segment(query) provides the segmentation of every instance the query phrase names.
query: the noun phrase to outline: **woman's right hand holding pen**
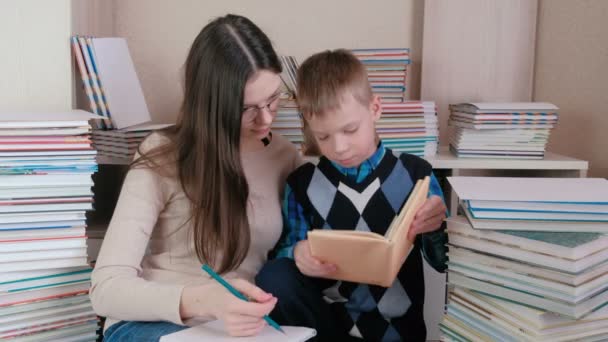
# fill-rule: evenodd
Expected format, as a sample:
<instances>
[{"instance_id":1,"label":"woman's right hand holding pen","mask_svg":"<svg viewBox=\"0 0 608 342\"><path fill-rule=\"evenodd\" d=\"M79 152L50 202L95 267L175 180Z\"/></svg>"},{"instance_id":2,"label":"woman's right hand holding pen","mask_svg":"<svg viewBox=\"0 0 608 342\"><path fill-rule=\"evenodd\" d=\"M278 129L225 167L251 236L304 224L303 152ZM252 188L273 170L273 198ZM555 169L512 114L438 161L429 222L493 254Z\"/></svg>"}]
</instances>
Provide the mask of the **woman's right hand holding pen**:
<instances>
[{"instance_id":1,"label":"woman's right hand holding pen","mask_svg":"<svg viewBox=\"0 0 608 342\"><path fill-rule=\"evenodd\" d=\"M266 324L263 317L271 312L277 303L277 299L249 282L241 279L231 279L230 284L245 296L252 300L248 302L239 299L222 286L214 283L201 285L194 285L185 287L182 293L180 308L180 313L183 320L194 317L200 317L223 320L228 335L235 336L250 336L258 334Z\"/></svg>"},{"instance_id":2,"label":"woman's right hand holding pen","mask_svg":"<svg viewBox=\"0 0 608 342\"><path fill-rule=\"evenodd\" d=\"M302 274L312 277L326 277L336 271L336 265L325 263L312 256L310 249L309 240L301 240L294 246L294 259L296 265Z\"/></svg>"}]
</instances>

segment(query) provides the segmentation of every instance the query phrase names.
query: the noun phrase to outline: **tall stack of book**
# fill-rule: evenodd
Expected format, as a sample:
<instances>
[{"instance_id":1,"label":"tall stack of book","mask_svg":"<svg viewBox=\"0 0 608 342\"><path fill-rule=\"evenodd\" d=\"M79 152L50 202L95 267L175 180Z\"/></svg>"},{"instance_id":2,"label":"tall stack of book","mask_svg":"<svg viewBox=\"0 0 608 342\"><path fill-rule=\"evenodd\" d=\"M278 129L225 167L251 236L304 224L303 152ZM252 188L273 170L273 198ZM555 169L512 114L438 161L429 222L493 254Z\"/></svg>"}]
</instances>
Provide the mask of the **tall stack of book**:
<instances>
[{"instance_id":1,"label":"tall stack of book","mask_svg":"<svg viewBox=\"0 0 608 342\"><path fill-rule=\"evenodd\" d=\"M451 288L445 315L440 328L446 340L466 341L472 340L525 341L566 341L577 340L594 341L608 339L608 203L608 182L604 179L573 179L474 177L448 177L448 181L463 202L466 217L459 216L448 219L449 251L448 280Z\"/></svg>"},{"instance_id":2,"label":"tall stack of book","mask_svg":"<svg viewBox=\"0 0 608 342\"><path fill-rule=\"evenodd\" d=\"M385 49L355 49L351 50L356 57L365 65L368 73L368 78L374 94L379 96L383 103L402 102L406 100L405 92L406 90L406 81L407 67L410 63L409 48L387 48Z\"/></svg>"},{"instance_id":3,"label":"tall stack of book","mask_svg":"<svg viewBox=\"0 0 608 342\"><path fill-rule=\"evenodd\" d=\"M383 104L383 112L381 117L376 124L377 132L387 147L399 152L404 152L422 157L427 157L434 156L437 150L438 130L438 123L436 111L436 107L435 102L407 101L402 103L391 103Z\"/></svg>"},{"instance_id":4,"label":"tall stack of book","mask_svg":"<svg viewBox=\"0 0 608 342\"><path fill-rule=\"evenodd\" d=\"M533 159L543 159L546 145L548 141L551 129L555 127L558 119L558 108L554 105L549 103L531 102L529 103L466 103L450 105L451 112L449 122L450 129L449 142L451 151L459 157L488 158Z\"/></svg>"},{"instance_id":5,"label":"tall stack of book","mask_svg":"<svg viewBox=\"0 0 608 342\"><path fill-rule=\"evenodd\" d=\"M65 113L24 114L4 115L0 118L0 339L10 338L15 341L80 340L93 340L97 338L98 320L91 306L88 295L91 270L87 261L87 245L85 212L92 209L91 175L97 170L95 151L91 145L89 119L93 116L81 110Z\"/></svg>"}]
</instances>

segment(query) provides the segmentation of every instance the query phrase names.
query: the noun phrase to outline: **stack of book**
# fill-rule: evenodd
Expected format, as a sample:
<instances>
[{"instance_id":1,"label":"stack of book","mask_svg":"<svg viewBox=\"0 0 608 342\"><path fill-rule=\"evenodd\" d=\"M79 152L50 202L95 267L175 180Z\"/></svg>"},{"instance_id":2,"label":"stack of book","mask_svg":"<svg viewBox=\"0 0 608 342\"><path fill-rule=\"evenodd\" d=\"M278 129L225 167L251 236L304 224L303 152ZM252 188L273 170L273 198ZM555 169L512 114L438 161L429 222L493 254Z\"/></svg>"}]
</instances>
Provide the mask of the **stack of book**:
<instances>
[{"instance_id":1,"label":"stack of book","mask_svg":"<svg viewBox=\"0 0 608 342\"><path fill-rule=\"evenodd\" d=\"M109 158L120 163L127 163L131 161L139 143L154 130L170 126L163 124L150 124L150 114L126 42L125 38L99 38L76 36L72 38L72 49L83 84L83 88L87 98L90 110L104 118L103 120L95 121L96 126L92 136L95 148L99 151L100 160L104 161Z\"/></svg>"},{"instance_id":2,"label":"stack of book","mask_svg":"<svg viewBox=\"0 0 608 342\"><path fill-rule=\"evenodd\" d=\"M406 81L407 67L410 63L410 52L408 48L388 48L384 49L354 49L350 51L365 65L368 73L368 78L374 94L379 96L383 103L402 102L406 100L405 92L406 90Z\"/></svg>"},{"instance_id":3,"label":"stack of book","mask_svg":"<svg viewBox=\"0 0 608 342\"><path fill-rule=\"evenodd\" d=\"M283 69L281 76L283 82L285 93L281 98L276 116L271 127L273 131L282 135L294 144L299 151L301 151L304 141L302 121L295 97L297 84L296 81L297 70L299 66L294 56L280 56Z\"/></svg>"},{"instance_id":4,"label":"stack of book","mask_svg":"<svg viewBox=\"0 0 608 342\"><path fill-rule=\"evenodd\" d=\"M459 157L488 158L535 159L543 159L551 129L555 127L558 119L558 108L554 105L549 103L531 102L529 103L465 103L450 105L451 112L449 122L450 129L449 138L450 150Z\"/></svg>"},{"instance_id":5,"label":"stack of book","mask_svg":"<svg viewBox=\"0 0 608 342\"><path fill-rule=\"evenodd\" d=\"M139 145L145 138L154 131L171 126L167 124L145 124L143 125L137 125L122 129L104 130L93 130L92 135L93 145L98 153L98 161L102 161L109 157L126 164L130 163Z\"/></svg>"},{"instance_id":6,"label":"stack of book","mask_svg":"<svg viewBox=\"0 0 608 342\"><path fill-rule=\"evenodd\" d=\"M390 103L382 105L382 115L376 124L376 128L379 135L387 147L395 151L404 152L422 157L427 157L434 156L437 150L438 132L438 123L436 111L436 107L435 102L407 101L402 103Z\"/></svg>"},{"instance_id":7,"label":"stack of book","mask_svg":"<svg viewBox=\"0 0 608 342\"><path fill-rule=\"evenodd\" d=\"M93 310L88 296L91 270L87 261L87 245L85 212L92 209L91 175L97 170L94 150L91 145L89 120L93 115L82 111L63 113L26 114L4 115L0 120L0 339L11 338L16 341L45 340L93 340L97 337L98 319Z\"/></svg>"},{"instance_id":8,"label":"stack of book","mask_svg":"<svg viewBox=\"0 0 608 342\"><path fill-rule=\"evenodd\" d=\"M453 190L457 193L466 216L474 228L481 229L544 231L560 231L599 232L608 233L608 180L595 178L520 178L498 177L448 177Z\"/></svg>"},{"instance_id":9,"label":"stack of book","mask_svg":"<svg viewBox=\"0 0 608 342\"><path fill-rule=\"evenodd\" d=\"M448 279L450 290L446 313L440 327L445 340L555 341L585 340L592 341L608 339L608 221L608 182L604 179L577 179L450 177L448 179L454 190L463 201L465 212L469 213L473 201L478 212L502 212L505 217L478 219L487 223L501 223L495 226L475 225L471 215L453 217L448 220L449 250ZM527 217L517 217L524 212Z\"/></svg>"}]
</instances>

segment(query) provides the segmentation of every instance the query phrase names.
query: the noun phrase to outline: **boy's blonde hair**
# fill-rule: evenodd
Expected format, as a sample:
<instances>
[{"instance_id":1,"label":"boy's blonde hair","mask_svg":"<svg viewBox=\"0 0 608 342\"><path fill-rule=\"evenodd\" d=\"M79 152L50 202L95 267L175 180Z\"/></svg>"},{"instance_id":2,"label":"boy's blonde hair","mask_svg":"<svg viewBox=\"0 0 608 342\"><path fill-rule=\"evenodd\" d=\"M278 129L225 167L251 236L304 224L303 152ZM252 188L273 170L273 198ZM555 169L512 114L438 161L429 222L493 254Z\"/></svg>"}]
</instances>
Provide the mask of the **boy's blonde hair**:
<instances>
[{"instance_id":1,"label":"boy's blonde hair","mask_svg":"<svg viewBox=\"0 0 608 342\"><path fill-rule=\"evenodd\" d=\"M371 103L373 96L365 67L350 51L343 49L329 50L315 54L306 59L297 71L297 102L304 119L308 119L315 115L324 115L327 111L339 109L345 95L349 93L359 102L366 106Z\"/></svg>"}]
</instances>

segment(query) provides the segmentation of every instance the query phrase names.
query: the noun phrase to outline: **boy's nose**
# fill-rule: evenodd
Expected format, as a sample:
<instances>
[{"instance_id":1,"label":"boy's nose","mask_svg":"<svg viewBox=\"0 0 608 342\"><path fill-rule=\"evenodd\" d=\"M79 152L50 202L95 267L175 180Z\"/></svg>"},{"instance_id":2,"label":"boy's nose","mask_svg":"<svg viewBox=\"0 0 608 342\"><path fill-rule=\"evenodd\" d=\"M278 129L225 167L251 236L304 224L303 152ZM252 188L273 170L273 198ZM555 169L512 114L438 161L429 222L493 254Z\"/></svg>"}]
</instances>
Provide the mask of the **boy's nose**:
<instances>
[{"instance_id":1,"label":"boy's nose","mask_svg":"<svg viewBox=\"0 0 608 342\"><path fill-rule=\"evenodd\" d=\"M334 138L334 153L338 155L339 155L347 151L348 147L347 140L342 137L338 136Z\"/></svg>"}]
</instances>

